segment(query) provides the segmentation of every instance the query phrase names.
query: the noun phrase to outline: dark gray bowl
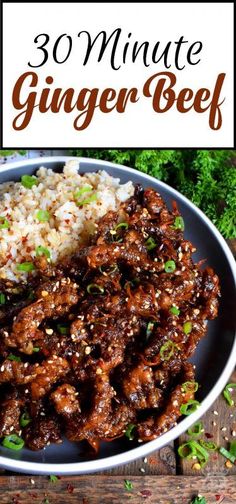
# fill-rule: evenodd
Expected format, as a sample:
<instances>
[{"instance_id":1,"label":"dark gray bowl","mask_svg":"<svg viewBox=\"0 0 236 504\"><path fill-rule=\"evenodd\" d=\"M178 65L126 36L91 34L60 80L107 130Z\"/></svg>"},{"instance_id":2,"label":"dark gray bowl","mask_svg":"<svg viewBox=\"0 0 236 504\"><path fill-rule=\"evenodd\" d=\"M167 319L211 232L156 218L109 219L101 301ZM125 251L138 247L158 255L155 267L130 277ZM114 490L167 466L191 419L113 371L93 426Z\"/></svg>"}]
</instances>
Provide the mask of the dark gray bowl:
<instances>
[{"instance_id":1,"label":"dark gray bowl","mask_svg":"<svg viewBox=\"0 0 236 504\"><path fill-rule=\"evenodd\" d=\"M102 470L116 465L123 464L144 456L170 442L184 432L204 414L221 392L227 381L236 363L235 313L236 299L236 276L234 259L225 241L215 227L201 211L182 195L167 185L151 177L132 169L103 161L80 158L80 173L104 169L112 175L120 178L123 183L131 179L134 183L140 183L145 187L152 187L160 192L169 206L172 200L176 200L186 225L186 238L193 242L197 248L195 260L207 258L207 263L212 266L220 278L222 296L220 306L219 316L215 321L209 322L207 337L201 341L195 354L193 360L197 368L197 379L201 385L199 393L199 398L201 405L195 413L179 422L177 426L153 441L138 446L125 439L103 444L97 458L86 457L79 444L66 441L61 445L52 445L38 452L33 452L27 449L15 453L0 446L0 465L5 468L26 473L51 474L76 474ZM19 179L22 174L31 174L42 165L60 171L67 160L77 158L61 157L51 157L27 161L21 161L0 167L0 182Z\"/></svg>"}]
</instances>

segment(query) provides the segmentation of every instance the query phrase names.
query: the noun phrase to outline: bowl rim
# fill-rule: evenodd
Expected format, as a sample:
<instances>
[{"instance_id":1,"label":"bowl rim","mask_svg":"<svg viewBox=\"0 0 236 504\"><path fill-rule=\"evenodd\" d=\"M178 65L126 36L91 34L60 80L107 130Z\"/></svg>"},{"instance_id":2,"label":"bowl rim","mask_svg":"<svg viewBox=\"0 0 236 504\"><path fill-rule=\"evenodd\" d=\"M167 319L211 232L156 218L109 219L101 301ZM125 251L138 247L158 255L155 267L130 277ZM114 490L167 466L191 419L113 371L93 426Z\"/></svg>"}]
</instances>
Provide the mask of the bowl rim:
<instances>
[{"instance_id":1,"label":"bowl rim","mask_svg":"<svg viewBox=\"0 0 236 504\"><path fill-rule=\"evenodd\" d=\"M21 472L39 474L60 474L64 475L92 473L118 466L122 464L126 464L139 458L144 457L154 451L161 448L171 442L185 432L192 425L202 417L215 401L223 389L235 367L236 363L236 332L235 335L233 345L225 366L219 377L210 391L200 405L196 412L187 417L182 420L174 427L154 440L148 442L122 453L98 459L84 462L60 463L48 463L11 459L7 457L0 455L0 466L4 468ZM61 163L73 160L78 162L78 167L81 162L85 164L96 163L99 170L99 165L105 169L104 164L110 168L115 168L131 175L132 181L132 174L138 174L146 181L154 182L158 184L160 188L166 189L174 197L176 197L192 209L206 223L221 247L229 264L236 287L236 269L235 260L225 240L215 226L205 214L187 198L176 190L164 182L133 168L99 159L69 156L46 156L48 157L33 158L26 160L21 160L0 165L0 174L9 170L9 176L12 169L19 168L30 165L43 166L52 163Z\"/></svg>"}]
</instances>

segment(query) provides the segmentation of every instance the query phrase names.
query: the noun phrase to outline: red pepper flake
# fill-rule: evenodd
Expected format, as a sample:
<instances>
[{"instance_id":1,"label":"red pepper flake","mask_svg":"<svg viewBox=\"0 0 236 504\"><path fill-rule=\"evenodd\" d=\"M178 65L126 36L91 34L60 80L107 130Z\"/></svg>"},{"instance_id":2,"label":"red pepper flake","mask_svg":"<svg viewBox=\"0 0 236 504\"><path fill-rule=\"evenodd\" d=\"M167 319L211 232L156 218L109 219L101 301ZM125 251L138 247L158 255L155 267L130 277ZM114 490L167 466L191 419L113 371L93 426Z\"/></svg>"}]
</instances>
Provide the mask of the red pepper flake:
<instances>
[{"instance_id":1,"label":"red pepper flake","mask_svg":"<svg viewBox=\"0 0 236 504\"><path fill-rule=\"evenodd\" d=\"M65 219L65 221L68 225L70 223L70 219Z\"/></svg>"},{"instance_id":2,"label":"red pepper flake","mask_svg":"<svg viewBox=\"0 0 236 504\"><path fill-rule=\"evenodd\" d=\"M24 243L28 240L28 237L27 236L23 236L21 240L23 244Z\"/></svg>"},{"instance_id":3,"label":"red pepper flake","mask_svg":"<svg viewBox=\"0 0 236 504\"><path fill-rule=\"evenodd\" d=\"M157 461L155 457L154 456L150 456L148 459L148 460L149 465L156 465Z\"/></svg>"},{"instance_id":4,"label":"red pepper flake","mask_svg":"<svg viewBox=\"0 0 236 504\"><path fill-rule=\"evenodd\" d=\"M141 495L145 498L147 498L151 496L152 496L152 492L150 490L146 489L147 490L140 491Z\"/></svg>"},{"instance_id":5,"label":"red pepper flake","mask_svg":"<svg viewBox=\"0 0 236 504\"><path fill-rule=\"evenodd\" d=\"M213 435L209 433L205 433L206 438L209 439L213 438Z\"/></svg>"},{"instance_id":6,"label":"red pepper flake","mask_svg":"<svg viewBox=\"0 0 236 504\"><path fill-rule=\"evenodd\" d=\"M69 485L68 483L67 488L68 493L72 494L74 490L74 485L73 487L70 483Z\"/></svg>"},{"instance_id":7,"label":"red pepper flake","mask_svg":"<svg viewBox=\"0 0 236 504\"><path fill-rule=\"evenodd\" d=\"M215 497L216 501L222 503L224 499L224 495L216 494Z\"/></svg>"}]
</instances>

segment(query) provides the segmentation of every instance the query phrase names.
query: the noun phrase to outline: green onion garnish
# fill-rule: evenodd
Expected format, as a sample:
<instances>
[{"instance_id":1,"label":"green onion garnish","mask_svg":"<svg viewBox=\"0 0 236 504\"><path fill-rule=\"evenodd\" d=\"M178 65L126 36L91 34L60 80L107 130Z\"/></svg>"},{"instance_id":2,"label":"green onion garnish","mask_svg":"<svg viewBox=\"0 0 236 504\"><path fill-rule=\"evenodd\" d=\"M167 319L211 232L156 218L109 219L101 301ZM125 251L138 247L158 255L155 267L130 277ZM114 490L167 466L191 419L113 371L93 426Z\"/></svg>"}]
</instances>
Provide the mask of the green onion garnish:
<instances>
[{"instance_id":1,"label":"green onion garnish","mask_svg":"<svg viewBox=\"0 0 236 504\"><path fill-rule=\"evenodd\" d=\"M219 451L221 454L223 456L232 462L232 464L235 464L236 460L236 457L231 453L223 447L221 447L220 446Z\"/></svg>"},{"instance_id":2,"label":"green onion garnish","mask_svg":"<svg viewBox=\"0 0 236 504\"><path fill-rule=\"evenodd\" d=\"M175 306L172 306L170 309L170 313L177 316L180 314L180 310Z\"/></svg>"},{"instance_id":3,"label":"green onion garnish","mask_svg":"<svg viewBox=\"0 0 236 504\"><path fill-rule=\"evenodd\" d=\"M196 411L200 405L199 401L191 399L188 402L181 405L180 410L181 414L184 415L188 416Z\"/></svg>"},{"instance_id":4,"label":"green onion garnish","mask_svg":"<svg viewBox=\"0 0 236 504\"><path fill-rule=\"evenodd\" d=\"M34 353L38 353L40 350L40 348L38 347L33 347L33 351Z\"/></svg>"},{"instance_id":5,"label":"green onion garnish","mask_svg":"<svg viewBox=\"0 0 236 504\"><path fill-rule=\"evenodd\" d=\"M122 242L123 240L122 236L118 233L116 232L119 230L127 230L129 226L128 223L124 222L120 222L113 230L110 230L110 234L112 235L113 242L114 241L118 243ZM117 234L117 238L116 236ZM120 235L120 239L119 237Z\"/></svg>"},{"instance_id":6,"label":"green onion garnish","mask_svg":"<svg viewBox=\"0 0 236 504\"><path fill-rule=\"evenodd\" d=\"M199 386L198 382L191 381L187 381L182 384L182 388L184 391L185 392L195 392L197 391Z\"/></svg>"},{"instance_id":7,"label":"green onion garnish","mask_svg":"<svg viewBox=\"0 0 236 504\"><path fill-rule=\"evenodd\" d=\"M30 272L36 269L35 268L35 267L33 263L31 262L25 262L17 265L17 270L20 271L26 272Z\"/></svg>"},{"instance_id":8,"label":"green onion garnish","mask_svg":"<svg viewBox=\"0 0 236 504\"><path fill-rule=\"evenodd\" d=\"M6 300L6 297L4 293L0 293L0 305L3 304L5 304Z\"/></svg>"},{"instance_id":9,"label":"green onion garnish","mask_svg":"<svg viewBox=\"0 0 236 504\"><path fill-rule=\"evenodd\" d=\"M176 229L180 229L180 230L184 231L184 229L185 227L183 218L181 216L177 216L174 221L173 227Z\"/></svg>"},{"instance_id":10,"label":"green onion garnish","mask_svg":"<svg viewBox=\"0 0 236 504\"><path fill-rule=\"evenodd\" d=\"M27 426L32 420L28 412L25 412L21 415L20 420L20 426L23 427Z\"/></svg>"},{"instance_id":11,"label":"green onion garnish","mask_svg":"<svg viewBox=\"0 0 236 504\"><path fill-rule=\"evenodd\" d=\"M38 256L45 255L49 260L51 256L51 255L49 250L41 245L36 248L36 256Z\"/></svg>"},{"instance_id":12,"label":"green onion garnish","mask_svg":"<svg viewBox=\"0 0 236 504\"><path fill-rule=\"evenodd\" d=\"M10 224L8 220L3 216L0 216L0 229L8 229L10 228Z\"/></svg>"},{"instance_id":13,"label":"green onion garnish","mask_svg":"<svg viewBox=\"0 0 236 504\"><path fill-rule=\"evenodd\" d=\"M99 267L99 271L103 274L106 275L110 275L114 273L116 270L117 272L118 266L116 265L103 265Z\"/></svg>"},{"instance_id":14,"label":"green onion garnish","mask_svg":"<svg viewBox=\"0 0 236 504\"><path fill-rule=\"evenodd\" d=\"M11 435L5 437L2 442L2 445L7 448L18 451L22 449L24 445L24 441L22 438L15 434L11 434Z\"/></svg>"},{"instance_id":15,"label":"green onion garnish","mask_svg":"<svg viewBox=\"0 0 236 504\"><path fill-rule=\"evenodd\" d=\"M24 175L21 178L21 184L26 188L31 189L34 185L38 185L39 184L39 180L34 176Z\"/></svg>"},{"instance_id":16,"label":"green onion garnish","mask_svg":"<svg viewBox=\"0 0 236 504\"><path fill-rule=\"evenodd\" d=\"M60 334L65 335L69 333L69 329L68 326L61 324L57 324L57 328Z\"/></svg>"},{"instance_id":17,"label":"green onion garnish","mask_svg":"<svg viewBox=\"0 0 236 504\"><path fill-rule=\"evenodd\" d=\"M50 213L46 210L39 210L36 214L36 218L41 222L45 222L49 221L50 217Z\"/></svg>"},{"instance_id":18,"label":"green onion garnish","mask_svg":"<svg viewBox=\"0 0 236 504\"><path fill-rule=\"evenodd\" d=\"M201 423L200 421L196 423L191 427L187 430L188 435L192 437L196 437L200 435L204 430L203 428L202 421Z\"/></svg>"},{"instance_id":19,"label":"green onion garnish","mask_svg":"<svg viewBox=\"0 0 236 504\"><path fill-rule=\"evenodd\" d=\"M49 478L50 482L55 483L58 481L58 477L54 475L50 475Z\"/></svg>"},{"instance_id":20,"label":"green onion garnish","mask_svg":"<svg viewBox=\"0 0 236 504\"><path fill-rule=\"evenodd\" d=\"M98 197L96 192L95 194L93 194L87 198L83 200L77 200L76 202L77 206L83 206L87 204L91 203L97 200Z\"/></svg>"},{"instance_id":21,"label":"green onion garnish","mask_svg":"<svg viewBox=\"0 0 236 504\"><path fill-rule=\"evenodd\" d=\"M232 455L236 457L236 441L232 441L230 444L230 450L229 450Z\"/></svg>"},{"instance_id":22,"label":"green onion garnish","mask_svg":"<svg viewBox=\"0 0 236 504\"><path fill-rule=\"evenodd\" d=\"M197 457L202 467L203 466L204 466L209 458L209 455L206 449L202 446L195 440L191 440L181 445L178 449L178 454L179 454L181 458L192 459Z\"/></svg>"},{"instance_id":23,"label":"green onion garnish","mask_svg":"<svg viewBox=\"0 0 236 504\"><path fill-rule=\"evenodd\" d=\"M169 340L166 343L161 346L160 351L160 356L163 361L168 361L172 357L174 353L176 348L178 348L178 347L173 341Z\"/></svg>"},{"instance_id":24,"label":"green onion garnish","mask_svg":"<svg viewBox=\"0 0 236 504\"><path fill-rule=\"evenodd\" d=\"M21 362L21 358L19 356L15 356L15 355L11 353L11 355L10 353L7 357L8 360L12 361Z\"/></svg>"},{"instance_id":25,"label":"green onion garnish","mask_svg":"<svg viewBox=\"0 0 236 504\"><path fill-rule=\"evenodd\" d=\"M152 237L150 237L146 240L145 245L148 251L150 251L154 249L154 247L155 249L157 245L156 243Z\"/></svg>"},{"instance_id":26,"label":"green onion garnish","mask_svg":"<svg viewBox=\"0 0 236 504\"><path fill-rule=\"evenodd\" d=\"M149 322L148 322L146 330L146 335L147 339L149 338L153 331L155 324L156 323L151 321Z\"/></svg>"},{"instance_id":27,"label":"green onion garnish","mask_svg":"<svg viewBox=\"0 0 236 504\"><path fill-rule=\"evenodd\" d=\"M211 451L215 451L217 450L217 446L216 443L212 442L208 442L203 440L199 440L200 445L205 448Z\"/></svg>"},{"instance_id":28,"label":"green onion garnish","mask_svg":"<svg viewBox=\"0 0 236 504\"><path fill-rule=\"evenodd\" d=\"M164 268L166 273L171 273L175 271L176 267L176 265L174 261L172 260L167 261L164 265Z\"/></svg>"},{"instance_id":29,"label":"green onion garnish","mask_svg":"<svg viewBox=\"0 0 236 504\"><path fill-rule=\"evenodd\" d=\"M187 336L190 332L191 334L192 328L192 323L189 321L188 321L184 323L183 326L183 331Z\"/></svg>"},{"instance_id":30,"label":"green onion garnish","mask_svg":"<svg viewBox=\"0 0 236 504\"><path fill-rule=\"evenodd\" d=\"M87 192L91 192L92 188L93 190L92 186L88 185L86 186L85 186L81 188L74 194L74 198L76 199L80 197L82 195Z\"/></svg>"},{"instance_id":31,"label":"green onion garnish","mask_svg":"<svg viewBox=\"0 0 236 504\"><path fill-rule=\"evenodd\" d=\"M97 284L89 284L87 287L87 291L89 294L96 295L101 293L102 295L104 292L104 288L101 286Z\"/></svg>"},{"instance_id":32,"label":"green onion garnish","mask_svg":"<svg viewBox=\"0 0 236 504\"><path fill-rule=\"evenodd\" d=\"M133 489L133 485L131 481L126 479L124 481L124 487L127 491L131 491Z\"/></svg>"},{"instance_id":33,"label":"green onion garnish","mask_svg":"<svg viewBox=\"0 0 236 504\"><path fill-rule=\"evenodd\" d=\"M227 384L223 392L223 395L230 407L234 406L235 402L232 398L231 395L231 391L232 393L233 389L236 389L236 383L231 383Z\"/></svg>"},{"instance_id":34,"label":"green onion garnish","mask_svg":"<svg viewBox=\"0 0 236 504\"><path fill-rule=\"evenodd\" d=\"M128 425L126 431L125 430L125 435L131 442L134 438L135 434L136 425L131 423L131 424Z\"/></svg>"}]
</instances>

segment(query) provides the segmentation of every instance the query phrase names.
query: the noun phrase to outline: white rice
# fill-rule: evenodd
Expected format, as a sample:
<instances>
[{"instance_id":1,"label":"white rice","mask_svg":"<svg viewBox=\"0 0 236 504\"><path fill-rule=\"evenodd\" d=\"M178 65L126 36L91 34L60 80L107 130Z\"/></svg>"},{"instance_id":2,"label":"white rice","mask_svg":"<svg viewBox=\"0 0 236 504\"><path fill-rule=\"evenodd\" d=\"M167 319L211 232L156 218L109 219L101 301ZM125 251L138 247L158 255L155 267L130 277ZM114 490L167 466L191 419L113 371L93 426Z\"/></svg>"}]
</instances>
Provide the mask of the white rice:
<instances>
[{"instance_id":1,"label":"white rice","mask_svg":"<svg viewBox=\"0 0 236 504\"><path fill-rule=\"evenodd\" d=\"M17 271L17 264L27 261L31 262L36 257L36 247L42 246L48 249L51 255L51 260L54 264L62 257L72 253L79 244L86 242L95 229L97 220L110 210L116 211L121 203L127 200L134 192L134 187L132 183L120 184L120 179L111 176L104 170L94 173L88 173L82 176L78 172L78 162L70 161L65 166L62 173L57 173L44 167L39 168L36 174L39 182L30 189L26 188L19 182L8 182L0 185L0 225L4 222L3 217L9 222L9 229L0 229L0 278L18 281L27 279L27 273ZM89 185L92 189L78 197L83 201L96 193L96 200L81 206L77 206L74 195L78 190ZM40 210L47 210L51 216L48 222L39 222L35 214Z\"/></svg>"}]
</instances>

